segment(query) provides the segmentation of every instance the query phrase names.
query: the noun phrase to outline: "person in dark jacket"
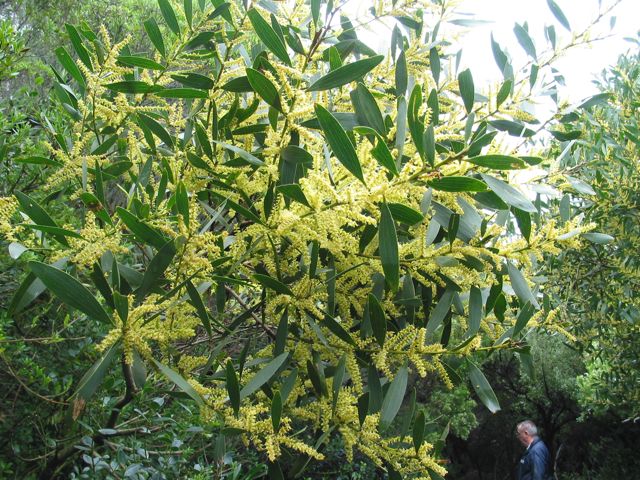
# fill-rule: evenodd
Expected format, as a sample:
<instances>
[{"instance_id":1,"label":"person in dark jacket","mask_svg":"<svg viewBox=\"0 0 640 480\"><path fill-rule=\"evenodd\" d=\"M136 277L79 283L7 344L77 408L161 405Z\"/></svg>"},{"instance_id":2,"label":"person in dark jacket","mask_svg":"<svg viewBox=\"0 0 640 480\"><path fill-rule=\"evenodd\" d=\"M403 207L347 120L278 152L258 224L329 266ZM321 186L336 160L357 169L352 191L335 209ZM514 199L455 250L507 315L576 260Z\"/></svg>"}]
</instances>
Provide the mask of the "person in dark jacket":
<instances>
[{"instance_id":1,"label":"person in dark jacket","mask_svg":"<svg viewBox=\"0 0 640 480\"><path fill-rule=\"evenodd\" d=\"M527 448L520 460L518 472L518 480L544 480L551 479L550 466L550 456L546 445L538 436L538 430L535 424L531 420L526 420L517 424L516 434L520 442Z\"/></svg>"}]
</instances>

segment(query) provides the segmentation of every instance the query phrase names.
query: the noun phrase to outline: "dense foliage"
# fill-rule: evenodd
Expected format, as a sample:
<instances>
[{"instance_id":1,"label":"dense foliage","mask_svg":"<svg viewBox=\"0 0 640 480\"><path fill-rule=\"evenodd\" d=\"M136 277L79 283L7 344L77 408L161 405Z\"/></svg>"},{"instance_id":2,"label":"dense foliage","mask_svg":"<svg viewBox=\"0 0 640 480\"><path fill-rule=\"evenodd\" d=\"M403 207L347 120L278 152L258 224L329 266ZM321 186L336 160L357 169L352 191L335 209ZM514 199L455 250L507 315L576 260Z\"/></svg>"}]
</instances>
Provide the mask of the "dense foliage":
<instances>
[{"instance_id":1,"label":"dense foliage","mask_svg":"<svg viewBox=\"0 0 640 480\"><path fill-rule=\"evenodd\" d=\"M440 456L447 430L466 438L475 424L469 390L494 413L501 407L480 366L493 352L516 351L525 365L531 362L528 334L539 329L568 335L550 302L541 302L543 277L537 276L542 258L579 247L591 226L567 217L560 223L542 221L549 205L524 193L541 182L532 179L524 191L514 186L517 171L548 167L550 161L530 153L536 134L555 125L552 119L541 123L526 109L536 93L554 94L557 76L550 65L562 49L551 26L547 31L549 47L538 54L525 26L516 27L517 40L533 61L516 73L503 49L493 41L493 54L505 81L489 92L476 92L471 71L459 68L461 57L449 41L466 19L457 18L446 2L379 2L357 23L332 3L254 4L158 0L162 22L149 18L133 37L110 34L109 28L67 24L68 45L55 45L54 120L41 121L32 150L15 141L7 168L34 168L31 180L19 177L0 199L0 228L14 262L4 273L20 280L2 318L5 340L1 352L8 376L42 404L48 416L29 411L2 428L19 461L0 464L8 475L39 471L40 479L62 474L78 478L163 475L239 478L327 475L330 469L359 464L363 478L383 471L391 478L439 478L446 473ZM391 51L379 56L358 37L363 25L391 21ZM19 426L36 418L39 438ZM549 2L561 25L567 21L554 2ZM589 40L585 32L573 35L571 45ZM551 131L557 138L570 133L563 127ZM554 172L554 181L561 184L564 172Z\"/></svg>"},{"instance_id":2,"label":"dense foliage","mask_svg":"<svg viewBox=\"0 0 640 480\"><path fill-rule=\"evenodd\" d=\"M580 137L561 147L566 150L558 167L571 173L572 188L578 188L585 198L578 202L565 198L558 203L559 215L563 218L578 214L584 215L586 220L595 223L602 234L592 236L593 243L586 249L566 251L549 265L557 291L558 299L567 309L563 311L577 338L577 345L586 355L587 374L579 380L585 409L600 412L612 409L624 418L637 418L640 414L640 372L638 368L640 339L640 305L637 293L640 286L640 269L638 217L640 210L640 183L638 157L640 138L638 107L640 80L640 64L637 54L621 57L617 65L603 74L599 84L608 102L569 115L567 120Z\"/></svg>"}]
</instances>

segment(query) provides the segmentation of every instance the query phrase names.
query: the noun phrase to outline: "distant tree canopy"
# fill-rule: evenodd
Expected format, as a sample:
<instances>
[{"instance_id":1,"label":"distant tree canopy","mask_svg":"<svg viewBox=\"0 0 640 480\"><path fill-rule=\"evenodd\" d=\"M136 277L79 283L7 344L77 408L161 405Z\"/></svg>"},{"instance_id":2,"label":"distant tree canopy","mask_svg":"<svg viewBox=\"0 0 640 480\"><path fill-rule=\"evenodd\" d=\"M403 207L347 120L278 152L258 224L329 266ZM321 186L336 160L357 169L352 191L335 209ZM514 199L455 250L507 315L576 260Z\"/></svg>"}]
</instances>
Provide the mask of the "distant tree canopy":
<instances>
[{"instance_id":1,"label":"distant tree canopy","mask_svg":"<svg viewBox=\"0 0 640 480\"><path fill-rule=\"evenodd\" d=\"M588 248L566 250L549 264L558 301L567 307L564 311L572 332L577 336L577 344L586 355L588 373L579 382L584 408L598 412L613 410L623 417L637 418L640 414L640 301L638 295L640 288L640 159L640 130L638 110L640 95L640 57L635 53L620 58L616 66L605 72L600 81L600 87L607 101L570 115L571 128L580 134L579 138L563 146L566 150L559 167L571 172L570 182L587 197L578 202L564 197L557 205L560 218L565 219L580 214L588 221L594 223L601 234L588 234L593 242Z\"/></svg>"},{"instance_id":2,"label":"distant tree canopy","mask_svg":"<svg viewBox=\"0 0 640 480\"><path fill-rule=\"evenodd\" d=\"M553 157L531 151L539 133L548 130L557 138L571 137L574 118L558 107L560 122L539 120L525 108L541 93L557 98L553 61L563 49L552 26L546 28L547 45L537 50L526 26L515 26L516 40L531 59L522 70L514 69L505 51L492 39L492 54L504 78L496 88L481 93L451 41L457 28L474 23L452 12L447 2L377 2L366 18L352 19L334 2L256 3L158 0L159 12L143 22L147 52L141 54L127 34L115 39L105 26L65 25L70 44L53 45L56 59L52 96L59 106L58 122L43 121L39 153L14 157L15 164L35 166L41 179L0 198L0 231L24 273L5 311L19 334L50 329L58 340L77 330L83 342L65 352L87 370L80 380L66 374L55 397L37 396L56 405L56 436L47 437L39 478L50 478L65 469L79 475L103 475L137 466L146 472L181 468L169 450L184 443L169 436L178 417L189 446L180 452L187 463L214 455L206 475L237 475L231 459L249 445L258 465L245 477L288 478L303 474L310 462L327 462L326 449L337 442L349 463L357 456L393 478L441 478L446 472L439 458L443 437L427 430L436 406L469 408L466 385L491 412L501 407L480 366L493 351L515 351L525 364L532 361L526 335L541 329L569 335L545 293L540 261L551 255L578 250L593 227L570 215L559 222L546 220L552 203L540 195L534 202L528 193L549 179L535 177L520 188L515 173L550 168ZM390 49L382 56L367 46L359 32L382 18L390 22ZM419 377L440 386L431 397L410 388ZM138 448L145 437L168 447L145 457ZM453 426L467 434L474 421L462 413ZM552 13L565 29L571 27L557 5L549 0ZM552 184L564 189L566 171L552 171ZM574 32L570 46L589 40L586 32ZM70 466L81 451L82 467Z\"/></svg>"}]
</instances>

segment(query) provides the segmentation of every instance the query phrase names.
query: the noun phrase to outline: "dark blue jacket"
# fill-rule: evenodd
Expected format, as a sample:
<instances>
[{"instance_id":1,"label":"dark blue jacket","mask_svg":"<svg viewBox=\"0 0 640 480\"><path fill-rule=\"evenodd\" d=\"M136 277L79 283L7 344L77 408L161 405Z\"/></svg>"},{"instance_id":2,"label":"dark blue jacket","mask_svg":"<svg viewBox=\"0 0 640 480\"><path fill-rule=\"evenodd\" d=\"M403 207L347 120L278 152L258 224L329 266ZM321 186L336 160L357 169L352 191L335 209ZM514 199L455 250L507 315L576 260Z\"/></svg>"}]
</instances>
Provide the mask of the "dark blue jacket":
<instances>
[{"instance_id":1,"label":"dark blue jacket","mask_svg":"<svg viewBox=\"0 0 640 480\"><path fill-rule=\"evenodd\" d=\"M518 473L518 480L545 480L551 478L550 469L550 457L549 452L544 442L540 438L536 438L523 455L520 461Z\"/></svg>"}]
</instances>

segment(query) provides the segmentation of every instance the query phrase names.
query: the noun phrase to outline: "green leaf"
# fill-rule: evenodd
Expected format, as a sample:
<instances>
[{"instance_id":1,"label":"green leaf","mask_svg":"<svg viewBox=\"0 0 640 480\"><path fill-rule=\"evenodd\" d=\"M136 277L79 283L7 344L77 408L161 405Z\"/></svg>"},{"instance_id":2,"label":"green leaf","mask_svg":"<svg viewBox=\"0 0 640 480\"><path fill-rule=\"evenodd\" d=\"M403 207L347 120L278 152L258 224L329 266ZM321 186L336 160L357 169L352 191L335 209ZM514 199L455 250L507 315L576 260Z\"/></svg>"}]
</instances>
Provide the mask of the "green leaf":
<instances>
[{"instance_id":1,"label":"green leaf","mask_svg":"<svg viewBox=\"0 0 640 480\"><path fill-rule=\"evenodd\" d=\"M89 70L93 71L93 67L91 61L90 56L86 48L84 47L81 36L75 26L69 24L65 24L69 37L76 52L79 58Z\"/></svg>"},{"instance_id":2,"label":"green leaf","mask_svg":"<svg viewBox=\"0 0 640 480\"><path fill-rule=\"evenodd\" d=\"M278 462L270 462L269 460L268 465L267 474L267 478L274 480L285 480L284 474Z\"/></svg>"},{"instance_id":3,"label":"green leaf","mask_svg":"<svg viewBox=\"0 0 640 480\"><path fill-rule=\"evenodd\" d=\"M442 323L448 314L453 300L454 291L448 288L443 294L434 308L430 313L427 325L427 335L429 335L436 331L442 324Z\"/></svg>"},{"instance_id":4,"label":"green leaf","mask_svg":"<svg viewBox=\"0 0 640 480\"><path fill-rule=\"evenodd\" d=\"M371 93L362 83L358 83L357 87L350 94L351 100L353 105L359 122L363 125L369 126L382 135L386 133L386 129L383 117L374 97Z\"/></svg>"},{"instance_id":5,"label":"green leaf","mask_svg":"<svg viewBox=\"0 0 640 480\"><path fill-rule=\"evenodd\" d=\"M559 141L564 142L574 140L580 138L582 134L582 131L578 130L567 131L553 130L548 130L553 136L555 138Z\"/></svg>"},{"instance_id":6,"label":"green leaf","mask_svg":"<svg viewBox=\"0 0 640 480\"><path fill-rule=\"evenodd\" d=\"M517 137L530 137L535 135L535 131L526 127L525 125L521 123L508 120L493 120L488 123L499 131L506 131L509 135Z\"/></svg>"},{"instance_id":7,"label":"green leaf","mask_svg":"<svg viewBox=\"0 0 640 480\"><path fill-rule=\"evenodd\" d=\"M333 394L332 405L332 410L335 414L339 392L342 386L346 370L346 355L342 355L335 370L333 378L332 389Z\"/></svg>"},{"instance_id":8,"label":"green leaf","mask_svg":"<svg viewBox=\"0 0 640 480\"><path fill-rule=\"evenodd\" d=\"M429 62L431 71L436 85L439 83L439 79L441 70L440 57L438 52L437 47L431 47L429 54Z\"/></svg>"},{"instance_id":9,"label":"green leaf","mask_svg":"<svg viewBox=\"0 0 640 480\"><path fill-rule=\"evenodd\" d=\"M321 0L310 0L311 6L311 11L313 22L315 27L317 27L318 22L320 15L320 8Z\"/></svg>"},{"instance_id":10,"label":"green leaf","mask_svg":"<svg viewBox=\"0 0 640 480\"><path fill-rule=\"evenodd\" d=\"M192 27L193 13L193 4L192 0L184 0L183 3L183 8L185 15L185 17L190 28Z\"/></svg>"},{"instance_id":11,"label":"green leaf","mask_svg":"<svg viewBox=\"0 0 640 480\"><path fill-rule=\"evenodd\" d=\"M289 145L281 150L281 160L282 158L280 177L280 182L283 184L298 183L300 178L304 175L307 169L312 167L313 163L313 156L303 148L293 145Z\"/></svg>"},{"instance_id":12,"label":"green leaf","mask_svg":"<svg viewBox=\"0 0 640 480\"><path fill-rule=\"evenodd\" d=\"M414 421L412 436L413 443L416 453L419 451L424 441L424 437L426 425L424 411L420 410L417 415Z\"/></svg>"},{"instance_id":13,"label":"green leaf","mask_svg":"<svg viewBox=\"0 0 640 480\"><path fill-rule=\"evenodd\" d=\"M529 303L537 309L539 305L530 288L527 281L521 271L510 262L507 262L507 267L511 285L516 295L523 305Z\"/></svg>"},{"instance_id":14,"label":"green leaf","mask_svg":"<svg viewBox=\"0 0 640 480\"><path fill-rule=\"evenodd\" d=\"M104 353L83 376L79 382L77 388L72 397L73 401L70 407L70 413L73 420L77 420L85 406L100 386L108 370L116 357L119 348L119 342L117 342L110 347Z\"/></svg>"},{"instance_id":15,"label":"green leaf","mask_svg":"<svg viewBox=\"0 0 640 480\"><path fill-rule=\"evenodd\" d=\"M419 212L403 204L397 203L386 203L392 216L395 221L406 224L411 226L416 224L422 222L424 217L421 212Z\"/></svg>"},{"instance_id":16,"label":"green leaf","mask_svg":"<svg viewBox=\"0 0 640 480\"><path fill-rule=\"evenodd\" d=\"M182 181L180 181L175 191L176 205L179 213L183 218L184 223L187 228L189 227L190 219L189 204L189 200L188 193L184 184Z\"/></svg>"},{"instance_id":17,"label":"green leaf","mask_svg":"<svg viewBox=\"0 0 640 480\"><path fill-rule=\"evenodd\" d=\"M380 427L384 430L392 423L402 404L406 390L408 378L408 371L406 366L402 366L396 374L387 391L382 405L380 417Z\"/></svg>"},{"instance_id":18,"label":"green leaf","mask_svg":"<svg viewBox=\"0 0 640 480\"><path fill-rule=\"evenodd\" d=\"M147 370L144 362L139 353L134 349L133 354L132 371L134 383L138 389L142 389L146 381L147 375Z\"/></svg>"},{"instance_id":19,"label":"green leaf","mask_svg":"<svg viewBox=\"0 0 640 480\"><path fill-rule=\"evenodd\" d=\"M463 100L464 105L467 113L470 113L473 107L475 92L473 78L470 70L466 69L458 75L458 81L460 90L460 94Z\"/></svg>"},{"instance_id":20,"label":"green leaf","mask_svg":"<svg viewBox=\"0 0 640 480\"><path fill-rule=\"evenodd\" d=\"M29 272L13 295L7 309L8 315L13 315L20 312L47 289L44 283L31 272ZM52 266L60 268L65 266L68 260L64 258L52 264Z\"/></svg>"},{"instance_id":21,"label":"green leaf","mask_svg":"<svg viewBox=\"0 0 640 480\"><path fill-rule=\"evenodd\" d=\"M168 148L173 149L174 145L173 138L163 126L158 122L154 119L142 113L138 113L138 117L141 123L147 128L154 134L163 141Z\"/></svg>"},{"instance_id":22,"label":"green leaf","mask_svg":"<svg viewBox=\"0 0 640 480\"><path fill-rule=\"evenodd\" d=\"M477 334L480 328L481 321L483 314L482 294L479 288L475 286L471 288L469 298L469 322L467 331L464 337L470 338Z\"/></svg>"},{"instance_id":23,"label":"green leaf","mask_svg":"<svg viewBox=\"0 0 640 480\"><path fill-rule=\"evenodd\" d=\"M221 0L212 0L211 3L216 7L212 13L207 17L210 21L218 16L222 16L232 27L234 25L230 10L230 2L224 2Z\"/></svg>"},{"instance_id":24,"label":"green leaf","mask_svg":"<svg viewBox=\"0 0 640 480\"><path fill-rule=\"evenodd\" d=\"M136 300L140 301L156 286L166 270L171 263L176 253L176 248L173 240L169 240L161 247L149 263L143 277L142 282L136 291Z\"/></svg>"},{"instance_id":25,"label":"green leaf","mask_svg":"<svg viewBox=\"0 0 640 480\"><path fill-rule=\"evenodd\" d=\"M325 314L322 324L327 328L335 335L343 341L355 347L356 343L355 342L347 330L335 319L329 314Z\"/></svg>"},{"instance_id":26,"label":"green leaf","mask_svg":"<svg viewBox=\"0 0 640 480\"><path fill-rule=\"evenodd\" d=\"M278 355L284 352L285 350L288 333L288 308L285 308L280 319L276 334L274 349L274 354Z\"/></svg>"},{"instance_id":27,"label":"green leaf","mask_svg":"<svg viewBox=\"0 0 640 480\"><path fill-rule=\"evenodd\" d=\"M233 145L218 141L214 140L212 141L225 149L230 151L234 153L247 162L253 165L258 166L263 166L264 162L248 152L240 148Z\"/></svg>"},{"instance_id":28,"label":"green leaf","mask_svg":"<svg viewBox=\"0 0 640 480\"><path fill-rule=\"evenodd\" d=\"M513 328L512 338L517 338L522 330L525 328L528 322L531 318L535 312L535 308L531 304L527 302L522 308L517 318Z\"/></svg>"},{"instance_id":29,"label":"green leaf","mask_svg":"<svg viewBox=\"0 0 640 480\"><path fill-rule=\"evenodd\" d=\"M433 166L435 163L435 156L436 152L435 141L435 136L433 124L432 124L424 131L423 138L423 148L425 153L425 157L429 165Z\"/></svg>"},{"instance_id":30,"label":"green leaf","mask_svg":"<svg viewBox=\"0 0 640 480\"><path fill-rule=\"evenodd\" d=\"M382 307L378 299L373 294L369 293L368 298L368 302L371 325L375 339L382 348L385 341L387 329L386 318Z\"/></svg>"},{"instance_id":31,"label":"green leaf","mask_svg":"<svg viewBox=\"0 0 640 480\"><path fill-rule=\"evenodd\" d=\"M32 261L28 263L31 270L45 285L50 291L64 303L73 308L79 310L92 318L104 323L110 323L111 319L102 306L86 287L73 277L65 272L50 265L35 261Z\"/></svg>"},{"instance_id":32,"label":"green leaf","mask_svg":"<svg viewBox=\"0 0 640 480\"><path fill-rule=\"evenodd\" d=\"M351 141L337 119L327 110L322 106L316 103L315 111L326 139L330 146L335 156L342 164L345 168L364 184L364 179L360 163L355 149Z\"/></svg>"},{"instance_id":33,"label":"green leaf","mask_svg":"<svg viewBox=\"0 0 640 480\"><path fill-rule=\"evenodd\" d=\"M25 223L17 224L22 227L31 229L41 231L45 233L49 233L55 236L62 236L66 237L69 236L74 238L78 238L82 239L82 236L76 232L68 230L63 228L46 225L40 225Z\"/></svg>"},{"instance_id":34,"label":"green leaf","mask_svg":"<svg viewBox=\"0 0 640 480\"><path fill-rule=\"evenodd\" d=\"M113 294L114 307L118 315L125 325L128 319L129 310L128 297L123 295L116 290Z\"/></svg>"},{"instance_id":35,"label":"green leaf","mask_svg":"<svg viewBox=\"0 0 640 480\"><path fill-rule=\"evenodd\" d=\"M112 135L94 149L91 153L91 155L101 155L106 154L117 141L118 139L118 135ZM98 182L97 178L96 180L97 184Z\"/></svg>"},{"instance_id":36,"label":"green leaf","mask_svg":"<svg viewBox=\"0 0 640 480\"><path fill-rule=\"evenodd\" d=\"M487 190L487 185L483 182L475 178L463 176L448 176L428 181L427 184L436 190L451 192L463 192L467 191L472 192L481 192Z\"/></svg>"},{"instance_id":37,"label":"green leaf","mask_svg":"<svg viewBox=\"0 0 640 480\"><path fill-rule=\"evenodd\" d=\"M63 165L59 162L49 158L40 156L28 156L30 157L15 158L12 160L16 163L21 163L39 165L59 166ZM93 151L92 154L96 154Z\"/></svg>"},{"instance_id":38,"label":"green leaf","mask_svg":"<svg viewBox=\"0 0 640 480\"><path fill-rule=\"evenodd\" d=\"M513 213L515 217L522 235L529 241L530 239L532 225L531 221L531 217L530 213L514 207L513 209Z\"/></svg>"},{"instance_id":39,"label":"green leaf","mask_svg":"<svg viewBox=\"0 0 640 480\"><path fill-rule=\"evenodd\" d=\"M162 89L156 92L157 96L165 98L179 98L186 99L201 98L203 99L208 98L208 92L200 89L188 88L169 88L167 89Z\"/></svg>"},{"instance_id":40,"label":"green leaf","mask_svg":"<svg viewBox=\"0 0 640 480\"><path fill-rule=\"evenodd\" d=\"M329 62L330 66L330 70L334 70L342 66L343 64L342 59L338 50L335 46L333 46L328 49Z\"/></svg>"},{"instance_id":41,"label":"green leaf","mask_svg":"<svg viewBox=\"0 0 640 480\"><path fill-rule=\"evenodd\" d=\"M266 275L256 273L253 276L258 282L266 288L270 289L276 292L276 293L294 296L294 295L290 288L285 284L276 279Z\"/></svg>"},{"instance_id":42,"label":"green leaf","mask_svg":"<svg viewBox=\"0 0 640 480\"><path fill-rule=\"evenodd\" d=\"M280 392L282 396L283 402L285 405L289 395L293 389L296 383L298 368L293 368L291 372L281 383Z\"/></svg>"},{"instance_id":43,"label":"green leaf","mask_svg":"<svg viewBox=\"0 0 640 480\"><path fill-rule=\"evenodd\" d=\"M231 359L228 359L226 365L226 387L231 405L235 415L237 416L240 406L240 391L238 379Z\"/></svg>"},{"instance_id":44,"label":"green leaf","mask_svg":"<svg viewBox=\"0 0 640 480\"><path fill-rule=\"evenodd\" d=\"M276 189L280 192L286 197L293 200L298 202L310 208L311 207L299 184L286 184L280 185Z\"/></svg>"},{"instance_id":45,"label":"green leaf","mask_svg":"<svg viewBox=\"0 0 640 480\"><path fill-rule=\"evenodd\" d=\"M307 370L307 374L311 382L317 396L320 397L328 395L325 376L322 367L318 365L309 359L306 363Z\"/></svg>"},{"instance_id":46,"label":"green leaf","mask_svg":"<svg viewBox=\"0 0 640 480\"><path fill-rule=\"evenodd\" d=\"M511 170L527 168L528 164L525 161L517 157L505 155L494 154L492 155L488 155L465 158L464 160L470 163L490 169L499 170Z\"/></svg>"},{"instance_id":47,"label":"green leaf","mask_svg":"<svg viewBox=\"0 0 640 480\"><path fill-rule=\"evenodd\" d=\"M567 18L563 12L554 0L547 0L547 4L552 13L559 23L570 32L571 30L570 24Z\"/></svg>"},{"instance_id":48,"label":"green leaf","mask_svg":"<svg viewBox=\"0 0 640 480\"><path fill-rule=\"evenodd\" d=\"M396 229L390 209L386 203L381 203L380 208L381 214L378 232L379 242L379 252L386 283L393 292L397 291L399 283L399 262L398 241Z\"/></svg>"},{"instance_id":49,"label":"green leaf","mask_svg":"<svg viewBox=\"0 0 640 480\"><path fill-rule=\"evenodd\" d=\"M492 33L491 36L491 46L494 59L501 73L505 74L505 68L508 64L508 58L500 46L495 40Z\"/></svg>"},{"instance_id":50,"label":"green leaf","mask_svg":"<svg viewBox=\"0 0 640 480\"><path fill-rule=\"evenodd\" d=\"M198 392L179 374L167 366L161 363L154 359L152 359L157 368L172 382L181 390L185 393L191 398L200 406L204 406L204 401Z\"/></svg>"},{"instance_id":51,"label":"green leaf","mask_svg":"<svg viewBox=\"0 0 640 480\"><path fill-rule=\"evenodd\" d=\"M497 94L496 102L498 108L510 95L513 83L512 79L508 79L504 81Z\"/></svg>"},{"instance_id":52,"label":"green leaf","mask_svg":"<svg viewBox=\"0 0 640 480\"><path fill-rule=\"evenodd\" d=\"M256 33L260 39L271 52L288 66L291 66L291 61L287 52L286 46L278 34L274 30L270 24L253 8L246 11L250 21Z\"/></svg>"},{"instance_id":53,"label":"green leaf","mask_svg":"<svg viewBox=\"0 0 640 480\"><path fill-rule=\"evenodd\" d=\"M128 80L130 81L124 81L116 82L104 85L104 87L110 90L121 93L134 94L144 94L158 92L163 90L163 87L158 85L152 85L142 81Z\"/></svg>"},{"instance_id":54,"label":"green leaf","mask_svg":"<svg viewBox=\"0 0 640 480\"><path fill-rule=\"evenodd\" d=\"M344 130L349 131L355 129L358 124L358 121L355 113L347 112L330 112L338 122ZM301 123L300 125L306 128L317 129L321 129L321 125L317 117L314 117Z\"/></svg>"},{"instance_id":55,"label":"green leaf","mask_svg":"<svg viewBox=\"0 0 640 480\"><path fill-rule=\"evenodd\" d=\"M475 364L468 360L467 360L469 371L469 379L476 393L482 402L493 414L500 410L500 406L496 396L486 378L479 368Z\"/></svg>"},{"instance_id":56,"label":"green leaf","mask_svg":"<svg viewBox=\"0 0 640 480\"><path fill-rule=\"evenodd\" d=\"M161 248L166 242L167 238L157 230L149 226L127 210L117 206L116 213L131 232L137 237L145 243L149 244L157 248Z\"/></svg>"},{"instance_id":57,"label":"green leaf","mask_svg":"<svg viewBox=\"0 0 640 480\"><path fill-rule=\"evenodd\" d=\"M367 374L367 385L369 392L369 399L367 413L370 414L374 414L378 412L382 406L383 400L383 393L382 388L376 367L374 365L370 365Z\"/></svg>"},{"instance_id":58,"label":"green leaf","mask_svg":"<svg viewBox=\"0 0 640 480\"><path fill-rule=\"evenodd\" d=\"M258 71L251 68L246 68L247 77L250 84L254 91L269 105L282 113L282 107L280 97L276 88L268 78Z\"/></svg>"},{"instance_id":59,"label":"green leaf","mask_svg":"<svg viewBox=\"0 0 640 480\"><path fill-rule=\"evenodd\" d=\"M408 78L406 58L404 50L402 50L399 55L396 63L395 74L396 95L399 97L405 95L407 90L408 82Z\"/></svg>"},{"instance_id":60,"label":"green leaf","mask_svg":"<svg viewBox=\"0 0 640 480\"><path fill-rule=\"evenodd\" d=\"M271 415L272 425L275 433L278 433L279 430L283 407L281 395L279 391L276 391L273 396L271 404Z\"/></svg>"},{"instance_id":61,"label":"green leaf","mask_svg":"<svg viewBox=\"0 0 640 480\"><path fill-rule=\"evenodd\" d=\"M206 156L212 159L213 157L213 151L207 133L204 128L200 123L200 122L195 121L196 136L197 142ZM209 167L204 160L200 159L194 153L188 152L187 156L191 153L191 156L199 159L194 161L198 164L198 160L204 163L204 168L206 171ZM193 164L193 159L188 158L189 162Z\"/></svg>"},{"instance_id":62,"label":"green leaf","mask_svg":"<svg viewBox=\"0 0 640 480\"><path fill-rule=\"evenodd\" d=\"M58 47L55 51L56 56L63 67L80 86L82 89L86 89L86 83L84 77L81 72L79 68L75 63L67 51L64 47Z\"/></svg>"},{"instance_id":63,"label":"green leaf","mask_svg":"<svg viewBox=\"0 0 640 480\"><path fill-rule=\"evenodd\" d=\"M205 90L209 90L214 87L215 83L212 79L204 75L192 72L181 74L174 74L170 77L185 86L197 89Z\"/></svg>"},{"instance_id":64,"label":"green leaf","mask_svg":"<svg viewBox=\"0 0 640 480\"><path fill-rule=\"evenodd\" d=\"M589 232L584 234L583 232L582 237L594 243L599 244L607 244L612 242L616 239L613 236L606 234L594 232Z\"/></svg>"},{"instance_id":65,"label":"green leaf","mask_svg":"<svg viewBox=\"0 0 640 480\"><path fill-rule=\"evenodd\" d=\"M219 88L235 93L252 92L253 88L249 82L248 78L246 76L242 76L230 80Z\"/></svg>"},{"instance_id":66,"label":"green leaf","mask_svg":"<svg viewBox=\"0 0 640 480\"><path fill-rule=\"evenodd\" d=\"M214 196L215 196L224 202L226 202L227 206L241 215L250 220L260 224L265 224L254 212L243 206L231 200L218 192L212 191L211 190L207 192Z\"/></svg>"},{"instance_id":67,"label":"green leaf","mask_svg":"<svg viewBox=\"0 0 640 480\"><path fill-rule=\"evenodd\" d=\"M40 225L59 228L57 224L42 207L33 199L27 195L17 190L14 194L19 204L21 209L35 224ZM69 246L65 236L59 233L53 233L54 237L65 246Z\"/></svg>"},{"instance_id":68,"label":"green leaf","mask_svg":"<svg viewBox=\"0 0 640 480\"><path fill-rule=\"evenodd\" d=\"M163 57L167 56L164 43L163 38L157 23L154 18L150 18L144 22L144 26L145 30L151 41L154 46Z\"/></svg>"},{"instance_id":69,"label":"green leaf","mask_svg":"<svg viewBox=\"0 0 640 480\"><path fill-rule=\"evenodd\" d=\"M407 120L412 139L420 156L424 159L424 141L423 137L424 127L423 123L419 118L419 111L422 104L422 90L420 85L416 84L414 87L410 96L407 108Z\"/></svg>"},{"instance_id":70,"label":"green leaf","mask_svg":"<svg viewBox=\"0 0 640 480\"><path fill-rule=\"evenodd\" d=\"M180 32L180 28L174 11L169 0L157 0L163 17L165 21L170 29L175 35L179 36Z\"/></svg>"},{"instance_id":71,"label":"green leaf","mask_svg":"<svg viewBox=\"0 0 640 480\"><path fill-rule=\"evenodd\" d=\"M150 59L144 57L136 56L124 56L122 55L117 58L118 62L124 65L132 67L137 67L146 69L157 70L165 70L166 67Z\"/></svg>"},{"instance_id":72,"label":"green leaf","mask_svg":"<svg viewBox=\"0 0 640 480\"><path fill-rule=\"evenodd\" d=\"M535 46L527 30L520 24L516 23L514 27L514 32L519 43L527 54L535 60L537 59L537 56Z\"/></svg>"},{"instance_id":73,"label":"green leaf","mask_svg":"<svg viewBox=\"0 0 640 480\"><path fill-rule=\"evenodd\" d=\"M190 303L196 308L196 312L202 323L205 330L211 339L212 333L210 320L209 315L203 301L201 296L197 289L190 280L186 284L187 293L190 299Z\"/></svg>"},{"instance_id":74,"label":"green leaf","mask_svg":"<svg viewBox=\"0 0 640 480\"><path fill-rule=\"evenodd\" d=\"M606 103L614 96L610 93L601 93L593 96L583 101L577 108L586 109L598 105Z\"/></svg>"},{"instance_id":75,"label":"green leaf","mask_svg":"<svg viewBox=\"0 0 640 480\"><path fill-rule=\"evenodd\" d=\"M384 139L377 131L369 127L360 127L354 127L354 131L363 135L373 135L376 139L375 146L372 148L371 153L381 166L382 166L395 176L399 175L396 164Z\"/></svg>"},{"instance_id":76,"label":"green leaf","mask_svg":"<svg viewBox=\"0 0 640 480\"><path fill-rule=\"evenodd\" d=\"M430 93L427 100L427 104L431 110L431 114L430 123L432 125L438 125L439 121L439 103L437 89L433 88Z\"/></svg>"},{"instance_id":77,"label":"green leaf","mask_svg":"<svg viewBox=\"0 0 640 480\"><path fill-rule=\"evenodd\" d=\"M509 205L513 206L527 212L535 213L537 211L534 205L521 193L513 187L499 179L486 174L481 174L481 176L492 191L502 200Z\"/></svg>"},{"instance_id":78,"label":"green leaf","mask_svg":"<svg viewBox=\"0 0 640 480\"><path fill-rule=\"evenodd\" d=\"M365 75L374 68L384 59L384 55L377 55L344 65L334 70L319 79L307 88L310 91L320 91L338 87L359 79Z\"/></svg>"},{"instance_id":79,"label":"green leaf","mask_svg":"<svg viewBox=\"0 0 640 480\"><path fill-rule=\"evenodd\" d=\"M557 48L556 47L556 34L554 25L550 25L545 27L545 35L551 44L553 49Z\"/></svg>"},{"instance_id":80,"label":"green leaf","mask_svg":"<svg viewBox=\"0 0 640 480\"><path fill-rule=\"evenodd\" d=\"M285 362L287 360L289 353L285 352L274 358L253 377L251 379L242 389L240 392L240 399L244 399L253 393L270 380Z\"/></svg>"}]
</instances>

